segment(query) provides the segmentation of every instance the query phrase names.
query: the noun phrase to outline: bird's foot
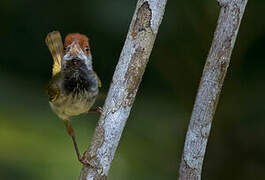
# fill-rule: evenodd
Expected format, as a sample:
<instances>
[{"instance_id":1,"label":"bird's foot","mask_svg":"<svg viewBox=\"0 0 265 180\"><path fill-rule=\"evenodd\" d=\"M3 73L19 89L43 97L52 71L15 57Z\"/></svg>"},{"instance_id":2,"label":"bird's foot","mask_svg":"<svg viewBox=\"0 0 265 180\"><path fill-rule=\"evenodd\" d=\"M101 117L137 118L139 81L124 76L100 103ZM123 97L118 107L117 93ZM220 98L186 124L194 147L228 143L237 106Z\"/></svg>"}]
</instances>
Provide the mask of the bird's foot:
<instances>
[{"instance_id":1,"label":"bird's foot","mask_svg":"<svg viewBox=\"0 0 265 180\"><path fill-rule=\"evenodd\" d=\"M79 157L78 160L85 166L87 166L92 167L92 166L86 156L86 151L85 151L82 156L83 157Z\"/></svg>"},{"instance_id":2,"label":"bird's foot","mask_svg":"<svg viewBox=\"0 0 265 180\"><path fill-rule=\"evenodd\" d=\"M102 114L103 110L101 107L98 107L94 109L91 109L87 112L95 112L101 114Z\"/></svg>"}]
</instances>

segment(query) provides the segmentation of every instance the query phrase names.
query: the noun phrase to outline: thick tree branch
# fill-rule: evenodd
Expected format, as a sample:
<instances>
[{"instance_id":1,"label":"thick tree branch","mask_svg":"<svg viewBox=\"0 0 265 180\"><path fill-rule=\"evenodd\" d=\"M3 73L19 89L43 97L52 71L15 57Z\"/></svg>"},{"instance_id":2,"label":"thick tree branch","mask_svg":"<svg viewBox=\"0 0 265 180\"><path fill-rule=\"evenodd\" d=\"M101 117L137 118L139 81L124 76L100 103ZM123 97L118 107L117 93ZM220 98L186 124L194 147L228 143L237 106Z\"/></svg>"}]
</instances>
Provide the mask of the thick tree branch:
<instances>
[{"instance_id":1,"label":"thick tree branch","mask_svg":"<svg viewBox=\"0 0 265 180\"><path fill-rule=\"evenodd\" d=\"M218 0L219 4L221 8L217 26L212 43L204 68L195 102L190 121L186 137L179 173L179 179L183 180L192 179L201 179L201 173L207 142L211 127L211 125L218 102L218 100L229 63L232 51L234 46L241 20L248 0Z\"/></svg>"},{"instance_id":2,"label":"thick tree branch","mask_svg":"<svg viewBox=\"0 0 265 180\"><path fill-rule=\"evenodd\" d=\"M106 179L107 175L123 130L132 106L140 83L153 46L160 23L161 23L165 8L166 0L138 0L137 6L132 20L126 40L119 59L108 94L103 108L103 112L94 133L91 144L86 154L87 159L91 165L91 167L84 166L81 171L80 180L91 180Z\"/></svg>"}]
</instances>

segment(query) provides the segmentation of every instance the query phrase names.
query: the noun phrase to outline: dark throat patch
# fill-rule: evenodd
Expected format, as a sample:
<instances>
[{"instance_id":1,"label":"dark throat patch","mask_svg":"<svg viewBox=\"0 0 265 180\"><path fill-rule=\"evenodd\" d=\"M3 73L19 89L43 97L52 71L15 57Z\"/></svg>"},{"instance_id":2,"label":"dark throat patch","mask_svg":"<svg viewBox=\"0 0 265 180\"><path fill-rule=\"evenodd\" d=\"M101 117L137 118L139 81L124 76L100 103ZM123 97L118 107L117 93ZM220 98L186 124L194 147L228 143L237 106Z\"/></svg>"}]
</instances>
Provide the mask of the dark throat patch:
<instances>
[{"instance_id":1,"label":"dark throat patch","mask_svg":"<svg viewBox=\"0 0 265 180\"><path fill-rule=\"evenodd\" d=\"M65 68L64 69L64 73L63 71L64 77L63 86L66 93L68 94L73 93L74 95L77 94L81 93L85 91L88 91L90 86L92 82L90 82L89 74L90 74L88 69L84 62L80 60L73 59L68 61Z\"/></svg>"}]
</instances>

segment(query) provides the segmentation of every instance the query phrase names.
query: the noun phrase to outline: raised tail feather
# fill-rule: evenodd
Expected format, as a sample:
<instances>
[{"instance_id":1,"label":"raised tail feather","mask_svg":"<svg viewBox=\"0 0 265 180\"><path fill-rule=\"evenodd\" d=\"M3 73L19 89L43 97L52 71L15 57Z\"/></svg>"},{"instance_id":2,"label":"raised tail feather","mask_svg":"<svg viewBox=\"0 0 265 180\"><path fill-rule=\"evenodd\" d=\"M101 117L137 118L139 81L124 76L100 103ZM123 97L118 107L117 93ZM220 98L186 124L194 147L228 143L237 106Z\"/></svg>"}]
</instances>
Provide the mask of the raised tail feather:
<instances>
[{"instance_id":1,"label":"raised tail feather","mask_svg":"<svg viewBox=\"0 0 265 180\"><path fill-rule=\"evenodd\" d=\"M47 45L50 52L53 58L54 63L53 66L53 75L54 75L61 71L61 64L63 53L63 44L61 36L59 31L53 31L48 34L45 39L46 45Z\"/></svg>"}]
</instances>

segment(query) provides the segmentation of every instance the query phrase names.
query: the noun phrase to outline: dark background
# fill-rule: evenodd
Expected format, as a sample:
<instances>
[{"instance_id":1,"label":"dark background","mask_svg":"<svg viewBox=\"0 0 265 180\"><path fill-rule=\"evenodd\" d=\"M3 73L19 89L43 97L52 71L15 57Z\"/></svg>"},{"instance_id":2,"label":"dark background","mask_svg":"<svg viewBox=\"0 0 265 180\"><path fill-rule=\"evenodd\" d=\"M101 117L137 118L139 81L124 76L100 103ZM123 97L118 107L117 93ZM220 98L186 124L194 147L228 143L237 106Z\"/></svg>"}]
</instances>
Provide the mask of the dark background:
<instances>
[{"instance_id":1,"label":"dark background","mask_svg":"<svg viewBox=\"0 0 265 180\"><path fill-rule=\"evenodd\" d=\"M104 0L90 1L82 0L68 1L1 0L0 5L1 26L0 31L0 151L0 179L11 180L22 179L33 180L68 180L77 179L82 165L77 161L72 143L61 120L50 110L45 92L45 87L51 76L52 60L44 41L46 34L51 31L58 30L62 33L63 37L69 32L78 32L86 34L90 39L94 68L102 80L103 86L96 105L102 105L105 97L128 30L129 24L135 8L136 0L124 0L108 1ZM186 131L193 104L203 67L211 42L219 11L218 3L214 0L196 0L180 1L168 0L166 11L156 42L133 108L122 137L109 174L109 180L121 180L150 179L155 180L176 179ZM241 25L224 85L214 121L204 163L202 179L265 179L265 61L264 57L265 43L265 0L251 0L248 4ZM77 141L82 151L86 149L91 138L98 118L95 114L76 116L72 122L77 135Z\"/></svg>"}]
</instances>

